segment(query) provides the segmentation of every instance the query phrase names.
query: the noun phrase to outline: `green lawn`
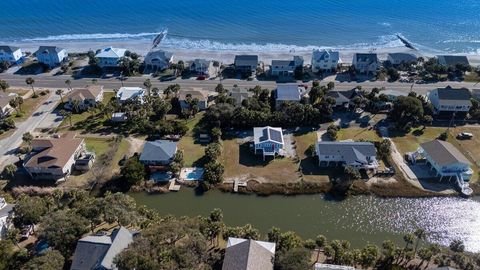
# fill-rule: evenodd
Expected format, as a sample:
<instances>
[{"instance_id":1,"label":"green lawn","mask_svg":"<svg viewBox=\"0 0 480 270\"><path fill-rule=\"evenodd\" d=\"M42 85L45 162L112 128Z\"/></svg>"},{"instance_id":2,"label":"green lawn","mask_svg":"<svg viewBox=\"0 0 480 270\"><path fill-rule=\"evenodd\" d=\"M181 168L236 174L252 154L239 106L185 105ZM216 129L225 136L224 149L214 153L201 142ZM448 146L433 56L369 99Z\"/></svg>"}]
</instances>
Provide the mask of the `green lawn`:
<instances>
[{"instance_id":1,"label":"green lawn","mask_svg":"<svg viewBox=\"0 0 480 270\"><path fill-rule=\"evenodd\" d=\"M85 142L87 150L90 151L94 152L96 156L100 156L108 151L110 142L110 139L104 138L85 138Z\"/></svg>"},{"instance_id":2,"label":"green lawn","mask_svg":"<svg viewBox=\"0 0 480 270\"><path fill-rule=\"evenodd\" d=\"M21 109L22 111L21 115L17 115L16 110L13 111L10 117L11 118L16 122L20 122L25 120L30 117L39 106L47 99L48 95L42 96L39 95L37 98L29 98L24 100L22 106L21 104Z\"/></svg>"},{"instance_id":3,"label":"green lawn","mask_svg":"<svg viewBox=\"0 0 480 270\"><path fill-rule=\"evenodd\" d=\"M440 134L446 130L446 128L428 127L424 129L422 128L414 129L410 132L406 134L396 134L395 132L391 132L390 134L397 147L399 151L403 154L407 152L411 152L417 150L420 144L426 142L436 139Z\"/></svg>"},{"instance_id":4,"label":"green lawn","mask_svg":"<svg viewBox=\"0 0 480 270\"><path fill-rule=\"evenodd\" d=\"M338 131L337 136L337 140L339 141L344 140L348 140L350 139L354 141L364 140L371 141L378 141L382 140L374 129L364 128L351 127L349 128L343 128Z\"/></svg>"},{"instance_id":5,"label":"green lawn","mask_svg":"<svg viewBox=\"0 0 480 270\"><path fill-rule=\"evenodd\" d=\"M206 146L198 143L195 138L198 125L203 116L203 113L198 113L194 118L187 120L186 124L189 129L186 134L186 135L182 137L178 144L178 148L184 152L184 158L185 166L189 167L193 166L203 158L204 154L204 150Z\"/></svg>"}]
</instances>

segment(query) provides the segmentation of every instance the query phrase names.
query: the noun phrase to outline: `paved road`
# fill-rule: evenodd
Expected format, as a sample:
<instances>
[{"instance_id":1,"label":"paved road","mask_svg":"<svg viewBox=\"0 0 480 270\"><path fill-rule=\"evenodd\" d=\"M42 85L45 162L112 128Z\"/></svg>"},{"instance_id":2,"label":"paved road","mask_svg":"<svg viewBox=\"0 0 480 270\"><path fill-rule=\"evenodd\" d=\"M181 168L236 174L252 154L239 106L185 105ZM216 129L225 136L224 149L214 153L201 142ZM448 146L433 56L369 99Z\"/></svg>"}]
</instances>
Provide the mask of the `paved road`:
<instances>
[{"instance_id":1,"label":"paved road","mask_svg":"<svg viewBox=\"0 0 480 270\"><path fill-rule=\"evenodd\" d=\"M443 87L450 85L453 87L465 87L470 88L474 87L474 83L460 82L441 82L433 84L416 84L412 87L412 83L402 83L396 82L392 83L379 81L367 81L363 82L335 82L336 88L340 90L351 89L359 84L365 89L369 90L375 87L384 87L388 89L410 92L411 88L419 94L426 94L428 91L437 87ZM56 88L66 88L65 80L70 79L72 83L72 87L82 87L92 82L92 78L74 79L67 75L54 76L43 74L42 75L32 76L35 80L35 87ZM153 86L161 89L171 84L176 83L180 84L182 88L198 87L202 87L209 90L213 90L220 81L216 80L199 81L190 79L178 79L174 81L165 82L161 82L157 79L151 78ZM265 88L273 89L276 84L274 81L250 81L234 79L226 79L221 82L227 88L231 88L235 84L241 87L250 88L259 85ZM0 74L0 79L5 80L9 83L11 87L27 87L24 80L27 76L8 74ZM121 88L122 82L116 78L107 78L105 79L98 79L98 83L104 85L106 89ZM146 77L131 77L123 82L123 86L142 86ZM328 82L322 82L323 85Z\"/></svg>"},{"instance_id":2,"label":"paved road","mask_svg":"<svg viewBox=\"0 0 480 270\"><path fill-rule=\"evenodd\" d=\"M19 161L15 154L16 149L21 145L22 141L22 137L24 133L33 131L41 125L43 126L54 125L54 118L51 117L51 113L56 106L59 100L59 96L52 93L43 104L41 104L35 112L26 120L18 124L17 123L17 128L14 133L10 136L0 141L0 170L3 170L4 166L14 162Z\"/></svg>"}]
</instances>

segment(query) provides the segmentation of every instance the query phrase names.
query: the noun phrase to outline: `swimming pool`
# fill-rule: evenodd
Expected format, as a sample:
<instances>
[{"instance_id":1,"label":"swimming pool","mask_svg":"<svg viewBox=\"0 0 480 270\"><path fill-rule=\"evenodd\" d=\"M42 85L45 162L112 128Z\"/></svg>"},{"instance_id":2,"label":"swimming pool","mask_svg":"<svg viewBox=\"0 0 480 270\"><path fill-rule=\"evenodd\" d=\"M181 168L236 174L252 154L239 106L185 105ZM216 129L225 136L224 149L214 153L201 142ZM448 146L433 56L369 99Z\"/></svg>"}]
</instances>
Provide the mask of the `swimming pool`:
<instances>
[{"instance_id":1,"label":"swimming pool","mask_svg":"<svg viewBox=\"0 0 480 270\"><path fill-rule=\"evenodd\" d=\"M183 180L190 181L197 181L202 179L204 172L204 168L194 167L192 168L183 168L180 174L180 178Z\"/></svg>"}]
</instances>

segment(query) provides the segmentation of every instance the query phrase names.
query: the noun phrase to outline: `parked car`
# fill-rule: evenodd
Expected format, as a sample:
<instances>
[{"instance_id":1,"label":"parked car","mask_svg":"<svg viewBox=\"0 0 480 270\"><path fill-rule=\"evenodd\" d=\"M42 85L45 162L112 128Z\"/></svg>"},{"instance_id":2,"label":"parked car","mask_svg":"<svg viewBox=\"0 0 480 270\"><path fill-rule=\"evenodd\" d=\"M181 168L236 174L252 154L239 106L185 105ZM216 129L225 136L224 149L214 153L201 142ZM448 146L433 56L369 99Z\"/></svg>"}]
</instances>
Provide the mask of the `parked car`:
<instances>
[{"instance_id":1,"label":"parked car","mask_svg":"<svg viewBox=\"0 0 480 270\"><path fill-rule=\"evenodd\" d=\"M20 234L20 240L22 241L27 239L33 234L34 230L34 225L25 225L21 227Z\"/></svg>"},{"instance_id":2,"label":"parked car","mask_svg":"<svg viewBox=\"0 0 480 270\"><path fill-rule=\"evenodd\" d=\"M463 133L459 133L457 136L457 139L461 139L463 140L467 139L471 139L473 138L473 134L472 133L462 132Z\"/></svg>"},{"instance_id":3,"label":"parked car","mask_svg":"<svg viewBox=\"0 0 480 270\"><path fill-rule=\"evenodd\" d=\"M160 79L160 81L164 82L165 81L172 81L176 79L177 77L174 75L170 75L172 76L162 76Z\"/></svg>"}]
</instances>

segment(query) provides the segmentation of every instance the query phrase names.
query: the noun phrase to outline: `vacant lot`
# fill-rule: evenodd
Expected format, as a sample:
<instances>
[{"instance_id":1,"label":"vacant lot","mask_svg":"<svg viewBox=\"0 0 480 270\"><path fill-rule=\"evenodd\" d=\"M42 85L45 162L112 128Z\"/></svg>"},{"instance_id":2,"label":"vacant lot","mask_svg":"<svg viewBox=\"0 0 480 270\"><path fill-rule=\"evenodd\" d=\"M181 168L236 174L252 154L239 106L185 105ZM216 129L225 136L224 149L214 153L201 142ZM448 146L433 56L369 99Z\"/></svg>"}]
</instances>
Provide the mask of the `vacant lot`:
<instances>
[{"instance_id":1,"label":"vacant lot","mask_svg":"<svg viewBox=\"0 0 480 270\"><path fill-rule=\"evenodd\" d=\"M337 135L337 139L338 141L343 140L350 140L357 141L361 140L374 141L378 141L382 140L377 133L373 128L365 128L352 127L348 128L343 128L338 131Z\"/></svg>"},{"instance_id":2,"label":"vacant lot","mask_svg":"<svg viewBox=\"0 0 480 270\"><path fill-rule=\"evenodd\" d=\"M398 134L393 132L392 131L390 135L395 143L399 151L403 154L407 152L411 152L417 150L420 144L426 142L433 140L439 137L440 134L446 130L446 128L428 127L424 129L422 128L414 129L410 132L406 134Z\"/></svg>"},{"instance_id":3,"label":"vacant lot","mask_svg":"<svg viewBox=\"0 0 480 270\"><path fill-rule=\"evenodd\" d=\"M252 151L249 148L248 143L237 143L237 139L223 140L223 149L222 158L225 169L225 178L240 178L255 179L261 182L273 182L277 183L296 182L300 176L297 165L290 158L281 158L273 159L268 156L265 162L261 155L254 155Z\"/></svg>"},{"instance_id":4,"label":"vacant lot","mask_svg":"<svg viewBox=\"0 0 480 270\"><path fill-rule=\"evenodd\" d=\"M194 118L187 120L187 125L189 129L185 136L182 137L178 145L178 149L184 151L184 158L185 166L189 167L197 165L197 166L201 166L201 160L204 155L204 151L206 146L201 144L196 140L198 131L198 125L203 116L203 113L198 113Z\"/></svg>"}]
</instances>

